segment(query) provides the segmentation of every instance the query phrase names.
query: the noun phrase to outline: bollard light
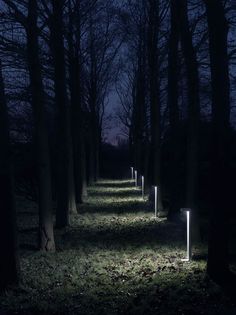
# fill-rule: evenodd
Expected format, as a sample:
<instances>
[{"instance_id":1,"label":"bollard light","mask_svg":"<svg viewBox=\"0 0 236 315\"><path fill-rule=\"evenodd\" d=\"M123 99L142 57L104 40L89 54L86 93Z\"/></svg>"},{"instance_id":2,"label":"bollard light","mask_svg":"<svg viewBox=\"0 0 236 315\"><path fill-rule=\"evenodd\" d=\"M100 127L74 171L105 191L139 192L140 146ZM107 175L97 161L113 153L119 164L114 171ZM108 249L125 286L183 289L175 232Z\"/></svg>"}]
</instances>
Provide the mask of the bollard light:
<instances>
[{"instance_id":1,"label":"bollard light","mask_svg":"<svg viewBox=\"0 0 236 315\"><path fill-rule=\"evenodd\" d=\"M144 176L141 177L142 181L142 197L144 200Z\"/></svg>"},{"instance_id":2,"label":"bollard light","mask_svg":"<svg viewBox=\"0 0 236 315\"><path fill-rule=\"evenodd\" d=\"M191 224L190 219L191 219L190 217L191 209L189 208L183 208L182 207L181 212L186 212L187 222L187 254L185 259L182 259L182 261L190 261L192 256L191 239L191 231L190 222Z\"/></svg>"},{"instance_id":3,"label":"bollard light","mask_svg":"<svg viewBox=\"0 0 236 315\"><path fill-rule=\"evenodd\" d=\"M157 192L158 194L157 190L157 186L154 186L155 192L155 215L154 215L156 219L157 217L157 197L158 199Z\"/></svg>"},{"instance_id":4,"label":"bollard light","mask_svg":"<svg viewBox=\"0 0 236 315\"><path fill-rule=\"evenodd\" d=\"M133 181L134 177L134 167L131 167L131 178Z\"/></svg>"},{"instance_id":5,"label":"bollard light","mask_svg":"<svg viewBox=\"0 0 236 315\"><path fill-rule=\"evenodd\" d=\"M138 184L138 177L137 170L135 170L135 185L137 188Z\"/></svg>"}]
</instances>

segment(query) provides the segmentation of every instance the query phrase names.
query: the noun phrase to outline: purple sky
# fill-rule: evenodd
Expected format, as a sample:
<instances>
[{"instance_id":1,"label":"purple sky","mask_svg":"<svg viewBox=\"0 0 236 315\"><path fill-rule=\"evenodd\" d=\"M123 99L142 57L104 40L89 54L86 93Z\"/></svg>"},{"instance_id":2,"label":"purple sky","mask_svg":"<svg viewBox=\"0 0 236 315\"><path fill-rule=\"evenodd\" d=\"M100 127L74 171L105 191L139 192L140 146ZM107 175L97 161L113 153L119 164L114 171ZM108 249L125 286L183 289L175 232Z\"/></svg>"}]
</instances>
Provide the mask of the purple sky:
<instances>
[{"instance_id":1,"label":"purple sky","mask_svg":"<svg viewBox=\"0 0 236 315\"><path fill-rule=\"evenodd\" d=\"M122 127L118 122L115 116L117 111L120 106L119 99L116 92L114 90L110 92L109 97L109 102L107 106L106 114L107 116L111 115L113 119L109 119L108 125L109 123L109 129L105 131L105 136L108 142L115 145L117 144L117 137L120 136L121 136L121 129Z\"/></svg>"}]
</instances>

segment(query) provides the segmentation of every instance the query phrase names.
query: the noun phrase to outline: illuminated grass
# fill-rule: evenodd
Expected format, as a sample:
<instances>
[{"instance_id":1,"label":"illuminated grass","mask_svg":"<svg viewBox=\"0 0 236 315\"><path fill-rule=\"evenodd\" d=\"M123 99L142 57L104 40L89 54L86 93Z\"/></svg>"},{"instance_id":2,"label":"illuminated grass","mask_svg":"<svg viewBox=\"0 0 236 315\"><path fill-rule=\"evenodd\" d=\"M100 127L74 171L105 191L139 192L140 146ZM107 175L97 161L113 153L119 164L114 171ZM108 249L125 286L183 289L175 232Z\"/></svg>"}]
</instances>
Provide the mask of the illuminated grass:
<instances>
[{"instance_id":1,"label":"illuminated grass","mask_svg":"<svg viewBox=\"0 0 236 315\"><path fill-rule=\"evenodd\" d=\"M48 254L34 251L30 248L36 245L37 233L37 216L34 209L28 203L19 216L21 252L22 284L20 288L9 290L6 295L0 299L0 311L10 311L26 315L35 313L42 314L78 314L82 315L103 314L107 315L118 314L215 314L220 311L223 315L232 304L224 295L218 287L205 278L206 260L199 260L184 264L181 260L185 255L185 226L178 225L168 222L164 219L152 219L153 211L147 201L141 200L140 191L130 186L130 181L113 181L105 180L90 189L90 196L86 202L81 208L79 214L72 217L70 227L62 231L55 231L57 247L57 252ZM198 248L199 254L205 254L206 247Z\"/></svg>"}]
</instances>

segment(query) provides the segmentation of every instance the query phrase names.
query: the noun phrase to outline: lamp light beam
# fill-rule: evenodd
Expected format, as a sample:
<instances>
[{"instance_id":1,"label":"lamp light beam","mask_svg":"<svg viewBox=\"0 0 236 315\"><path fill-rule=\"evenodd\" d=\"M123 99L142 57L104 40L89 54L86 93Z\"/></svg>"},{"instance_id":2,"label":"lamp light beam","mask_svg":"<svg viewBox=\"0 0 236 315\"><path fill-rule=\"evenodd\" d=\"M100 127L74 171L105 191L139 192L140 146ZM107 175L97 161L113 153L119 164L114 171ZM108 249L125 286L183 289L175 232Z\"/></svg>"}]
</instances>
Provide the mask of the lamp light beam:
<instances>
[{"instance_id":1,"label":"lamp light beam","mask_svg":"<svg viewBox=\"0 0 236 315\"><path fill-rule=\"evenodd\" d=\"M154 187L155 191L155 216L154 214L155 218L157 218L157 197L158 199L157 192L157 186Z\"/></svg>"},{"instance_id":2,"label":"lamp light beam","mask_svg":"<svg viewBox=\"0 0 236 315\"><path fill-rule=\"evenodd\" d=\"M131 178L133 181L134 177L134 167L131 167Z\"/></svg>"},{"instance_id":3,"label":"lamp light beam","mask_svg":"<svg viewBox=\"0 0 236 315\"><path fill-rule=\"evenodd\" d=\"M191 235L191 225L190 227L191 221L190 222L191 216L190 218L191 209L189 208L183 208L182 207L181 212L186 212L187 220L187 254L185 259L182 259L182 261L190 261L192 256L192 252Z\"/></svg>"},{"instance_id":4,"label":"lamp light beam","mask_svg":"<svg viewBox=\"0 0 236 315\"><path fill-rule=\"evenodd\" d=\"M142 181L142 197L144 200L144 176L141 177Z\"/></svg>"}]
</instances>

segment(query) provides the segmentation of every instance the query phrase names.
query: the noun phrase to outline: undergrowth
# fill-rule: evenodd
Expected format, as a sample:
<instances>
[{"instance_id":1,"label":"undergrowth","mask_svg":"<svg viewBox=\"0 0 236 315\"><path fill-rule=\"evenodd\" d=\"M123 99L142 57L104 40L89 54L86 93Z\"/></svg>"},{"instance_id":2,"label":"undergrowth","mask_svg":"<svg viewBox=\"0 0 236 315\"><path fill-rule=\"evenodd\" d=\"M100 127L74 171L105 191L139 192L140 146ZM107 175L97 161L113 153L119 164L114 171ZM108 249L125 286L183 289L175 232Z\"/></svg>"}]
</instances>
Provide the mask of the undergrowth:
<instances>
[{"instance_id":1,"label":"undergrowth","mask_svg":"<svg viewBox=\"0 0 236 315\"><path fill-rule=\"evenodd\" d=\"M21 272L22 276L20 286L16 288L10 288L0 299L0 314L79 314L83 315L98 314L203 314L227 314L234 309L233 302L225 295L222 290L205 276L206 262L206 247L202 245L194 249L195 253L199 258L187 263L180 260L185 257L185 224L179 224L171 223L164 219L153 219L153 209L147 200L142 200L140 191L134 187L130 181L108 181L104 180L89 189L89 197L79 210L79 214L71 217L70 227L63 230L55 230L55 236L57 248L56 253L44 253L36 251L38 218L35 205L23 200L18 200L18 219L20 242Z\"/></svg>"}]
</instances>

